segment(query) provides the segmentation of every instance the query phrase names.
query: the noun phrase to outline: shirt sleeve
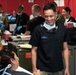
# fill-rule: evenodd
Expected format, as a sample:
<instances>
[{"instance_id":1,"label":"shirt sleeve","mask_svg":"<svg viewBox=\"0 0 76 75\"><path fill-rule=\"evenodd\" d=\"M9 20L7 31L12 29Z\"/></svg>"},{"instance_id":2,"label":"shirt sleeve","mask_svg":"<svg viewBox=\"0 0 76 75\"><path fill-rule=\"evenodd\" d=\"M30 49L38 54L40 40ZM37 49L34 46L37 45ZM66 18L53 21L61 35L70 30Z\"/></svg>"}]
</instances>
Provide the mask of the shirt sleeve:
<instances>
[{"instance_id":1,"label":"shirt sleeve","mask_svg":"<svg viewBox=\"0 0 76 75\"><path fill-rule=\"evenodd\" d=\"M29 42L29 44L31 44L33 46L37 46L38 47L40 39L40 34L38 28L36 27L33 32L31 36L31 38Z\"/></svg>"},{"instance_id":2,"label":"shirt sleeve","mask_svg":"<svg viewBox=\"0 0 76 75\"><path fill-rule=\"evenodd\" d=\"M67 29L68 28L65 28L64 35L64 42L68 42L69 40L69 35Z\"/></svg>"}]
</instances>

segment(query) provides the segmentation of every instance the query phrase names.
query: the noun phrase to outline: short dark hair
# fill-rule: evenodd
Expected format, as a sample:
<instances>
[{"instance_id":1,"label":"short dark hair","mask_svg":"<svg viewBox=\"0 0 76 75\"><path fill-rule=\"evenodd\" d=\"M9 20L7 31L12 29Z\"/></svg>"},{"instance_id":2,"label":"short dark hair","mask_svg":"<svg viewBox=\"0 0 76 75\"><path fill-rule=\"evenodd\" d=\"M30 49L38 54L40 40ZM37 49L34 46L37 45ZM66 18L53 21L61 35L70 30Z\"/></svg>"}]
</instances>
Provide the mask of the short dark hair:
<instances>
[{"instance_id":1,"label":"short dark hair","mask_svg":"<svg viewBox=\"0 0 76 75\"><path fill-rule=\"evenodd\" d=\"M50 2L53 4L57 7L57 3L55 2Z\"/></svg>"},{"instance_id":2,"label":"short dark hair","mask_svg":"<svg viewBox=\"0 0 76 75\"><path fill-rule=\"evenodd\" d=\"M56 11L56 6L52 3L50 2L48 3L44 6L43 11L46 10L52 9L55 13Z\"/></svg>"},{"instance_id":3,"label":"short dark hair","mask_svg":"<svg viewBox=\"0 0 76 75\"><path fill-rule=\"evenodd\" d=\"M63 9L67 12L69 12L70 14L71 10L69 7L64 7Z\"/></svg>"},{"instance_id":4,"label":"short dark hair","mask_svg":"<svg viewBox=\"0 0 76 75\"><path fill-rule=\"evenodd\" d=\"M10 58L13 58L14 60L14 53L8 49L5 49L5 48L1 50L0 53L0 68L4 68L9 64L11 63Z\"/></svg>"},{"instance_id":5,"label":"short dark hair","mask_svg":"<svg viewBox=\"0 0 76 75\"><path fill-rule=\"evenodd\" d=\"M36 12L40 12L41 10L40 6L38 4L34 4L32 7L32 9Z\"/></svg>"},{"instance_id":6,"label":"short dark hair","mask_svg":"<svg viewBox=\"0 0 76 75\"><path fill-rule=\"evenodd\" d=\"M18 10L21 10L21 12L24 8L23 4L22 6L21 4L18 8Z\"/></svg>"}]
</instances>

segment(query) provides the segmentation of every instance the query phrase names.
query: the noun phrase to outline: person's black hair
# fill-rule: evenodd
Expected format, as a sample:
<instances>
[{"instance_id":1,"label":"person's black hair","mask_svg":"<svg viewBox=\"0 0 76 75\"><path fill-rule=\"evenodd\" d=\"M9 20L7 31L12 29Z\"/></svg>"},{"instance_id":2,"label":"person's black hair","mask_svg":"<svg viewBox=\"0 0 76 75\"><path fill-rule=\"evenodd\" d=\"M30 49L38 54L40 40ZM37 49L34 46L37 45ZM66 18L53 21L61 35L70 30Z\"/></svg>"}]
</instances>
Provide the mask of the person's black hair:
<instances>
[{"instance_id":1,"label":"person's black hair","mask_svg":"<svg viewBox=\"0 0 76 75\"><path fill-rule=\"evenodd\" d=\"M11 63L10 58L13 58L14 60L14 53L13 52L9 50L4 48L4 49L0 51L0 68L4 68L9 64Z\"/></svg>"},{"instance_id":2,"label":"person's black hair","mask_svg":"<svg viewBox=\"0 0 76 75\"><path fill-rule=\"evenodd\" d=\"M57 3L55 2L50 2L53 4L57 7Z\"/></svg>"},{"instance_id":3,"label":"person's black hair","mask_svg":"<svg viewBox=\"0 0 76 75\"><path fill-rule=\"evenodd\" d=\"M46 10L52 9L55 13L56 11L56 6L52 3L50 2L44 6L43 11Z\"/></svg>"},{"instance_id":4,"label":"person's black hair","mask_svg":"<svg viewBox=\"0 0 76 75\"><path fill-rule=\"evenodd\" d=\"M69 7L64 7L63 9L67 12L69 12L70 14L71 10Z\"/></svg>"},{"instance_id":5,"label":"person's black hair","mask_svg":"<svg viewBox=\"0 0 76 75\"><path fill-rule=\"evenodd\" d=\"M22 5L21 4L18 8L18 10L22 10L20 11L24 10L24 6Z\"/></svg>"}]
</instances>

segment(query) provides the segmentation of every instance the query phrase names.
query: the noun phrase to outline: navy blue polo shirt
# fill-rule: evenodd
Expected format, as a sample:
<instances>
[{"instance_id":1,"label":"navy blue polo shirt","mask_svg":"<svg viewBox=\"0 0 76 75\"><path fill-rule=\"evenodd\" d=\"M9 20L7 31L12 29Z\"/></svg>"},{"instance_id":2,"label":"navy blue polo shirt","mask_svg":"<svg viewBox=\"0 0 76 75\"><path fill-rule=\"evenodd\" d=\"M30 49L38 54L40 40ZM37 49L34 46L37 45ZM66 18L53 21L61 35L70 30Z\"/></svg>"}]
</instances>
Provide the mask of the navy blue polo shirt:
<instances>
[{"instance_id":1,"label":"navy blue polo shirt","mask_svg":"<svg viewBox=\"0 0 76 75\"><path fill-rule=\"evenodd\" d=\"M37 52L37 63L36 61L37 65L37 68L41 70L41 71L54 72L55 72L63 70L63 59L62 55L63 47L63 42L66 42L68 38L68 36L66 32L66 29L63 23L61 22L56 22L56 25L59 27L57 29L49 30L47 30L44 26L40 25L35 28L35 30L34 30L29 43L33 46L34 46L38 47Z\"/></svg>"}]
</instances>

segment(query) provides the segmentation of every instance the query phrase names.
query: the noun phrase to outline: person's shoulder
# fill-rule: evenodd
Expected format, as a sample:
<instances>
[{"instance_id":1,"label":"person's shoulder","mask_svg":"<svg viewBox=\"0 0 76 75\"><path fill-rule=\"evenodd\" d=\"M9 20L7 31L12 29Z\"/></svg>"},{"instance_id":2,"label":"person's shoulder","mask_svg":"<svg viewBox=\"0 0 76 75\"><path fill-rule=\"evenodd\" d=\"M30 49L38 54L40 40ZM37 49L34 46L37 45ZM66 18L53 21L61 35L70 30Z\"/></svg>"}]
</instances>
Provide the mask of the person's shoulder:
<instances>
[{"instance_id":1,"label":"person's shoulder","mask_svg":"<svg viewBox=\"0 0 76 75\"><path fill-rule=\"evenodd\" d=\"M75 20L75 19L72 15L70 18Z\"/></svg>"},{"instance_id":2,"label":"person's shoulder","mask_svg":"<svg viewBox=\"0 0 76 75\"><path fill-rule=\"evenodd\" d=\"M70 16L70 18L75 19L73 16Z\"/></svg>"},{"instance_id":3,"label":"person's shoulder","mask_svg":"<svg viewBox=\"0 0 76 75\"><path fill-rule=\"evenodd\" d=\"M28 23L31 23L42 24L40 23L45 21L45 19L43 17L39 16L37 17L36 17L32 19L29 20Z\"/></svg>"},{"instance_id":4,"label":"person's shoulder","mask_svg":"<svg viewBox=\"0 0 76 75\"><path fill-rule=\"evenodd\" d=\"M44 19L42 16L38 16L37 18L41 18Z\"/></svg>"},{"instance_id":5,"label":"person's shoulder","mask_svg":"<svg viewBox=\"0 0 76 75\"><path fill-rule=\"evenodd\" d=\"M74 17L72 16L70 16L69 21L71 22L75 22L76 24L76 21Z\"/></svg>"},{"instance_id":6,"label":"person's shoulder","mask_svg":"<svg viewBox=\"0 0 76 75\"><path fill-rule=\"evenodd\" d=\"M42 21L46 21L45 20L42 16L38 16L37 18Z\"/></svg>"},{"instance_id":7,"label":"person's shoulder","mask_svg":"<svg viewBox=\"0 0 76 75\"><path fill-rule=\"evenodd\" d=\"M35 29L38 30L42 29L43 28L43 24L44 22L41 24L36 26Z\"/></svg>"},{"instance_id":8,"label":"person's shoulder","mask_svg":"<svg viewBox=\"0 0 76 75\"><path fill-rule=\"evenodd\" d=\"M34 17L31 13L30 18L30 20L34 18Z\"/></svg>"},{"instance_id":9,"label":"person's shoulder","mask_svg":"<svg viewBox=\"0 0 76 75\"><path fill-rule=\"evenodd\" d=\"M29 17L29 15L25 13L23 13L21 14Z\"/></svg>"},{"instance_id":10,"label":"person's shoulder","mask_svg":"<svg viewBox=\"0 0 76 75\"><path fill-rule=\"evenodd\" d=\"M38 16L32 19L31 18L31 22L33 20L39 20L43 19L45 22L45 20L42 16Z\"/></svg>"},{"instance_id":11,"label":"person's shoulder","mask_svg":"<svg viewBox=\"0 0 76 75\"><path fill-rule=\"evenodd\" d=\"M64 22L60 20L57 20L56 23L57 26L60 27L65 27L64 24Z\"/></svg>"}]
</instances>

